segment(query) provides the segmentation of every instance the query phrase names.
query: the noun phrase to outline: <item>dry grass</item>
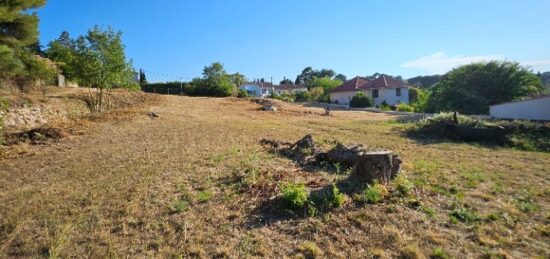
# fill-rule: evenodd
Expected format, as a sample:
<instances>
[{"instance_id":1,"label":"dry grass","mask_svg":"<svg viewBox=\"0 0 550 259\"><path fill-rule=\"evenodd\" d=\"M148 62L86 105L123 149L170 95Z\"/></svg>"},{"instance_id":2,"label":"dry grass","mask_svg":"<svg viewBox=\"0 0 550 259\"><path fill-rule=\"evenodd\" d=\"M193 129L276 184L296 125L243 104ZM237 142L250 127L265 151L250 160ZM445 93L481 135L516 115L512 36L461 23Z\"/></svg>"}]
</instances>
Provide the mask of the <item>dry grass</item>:
<instances>
[{"instance_id":1,"label":"dry grass","mask_svg":"<svg viewBox=\"0 0 550 259\"><path fill-rule=\"evenodd\" d=\"M407 256L420 258L441 253L458 258L506 255L515 258L540 256L547 257L550 253L548 226L550 222L550 154L488 148L456 143L420 143L402 136L392 116L365 112L335 111L331 117L320 116L324 111L318 108L305 108L283 104L283 112L260 112L257 105L246 100L163 96L159 103L148 108L161 117L150 119L144 110L128 110L126 115L113 113L109 119L102 119L83 133L50 145L28 146L29 152L0 160L0 257L285 257L359 257L366 258ZM342 207L314 217L305 217L285 211L276 204L282 182L301 182L312 189L327 186L345 177L327 171L307 172L287 159L269 153L258 145L263 137L291 141L310 133L322 144L336 140L346 143L360 143L395 150L405 161L403 174L416 186L408 196L388 198L377 204L361 204L348 199ZM452 222L450 215L457 210L475 215L476 220Z\"/></svg>"}]
</instances>

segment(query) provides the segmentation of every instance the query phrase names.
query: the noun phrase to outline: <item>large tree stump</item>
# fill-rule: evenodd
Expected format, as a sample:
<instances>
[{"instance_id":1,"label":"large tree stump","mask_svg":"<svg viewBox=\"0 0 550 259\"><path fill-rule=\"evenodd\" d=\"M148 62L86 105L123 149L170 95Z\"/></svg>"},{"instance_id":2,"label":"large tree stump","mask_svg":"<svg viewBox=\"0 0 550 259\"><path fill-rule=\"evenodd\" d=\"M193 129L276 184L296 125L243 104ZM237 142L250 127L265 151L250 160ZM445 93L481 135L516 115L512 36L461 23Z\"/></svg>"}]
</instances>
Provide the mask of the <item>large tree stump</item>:
<instances>
[{"instance_id":1,"label":"large tree stump","mask_svg":"<svg viewBox=\"0 0 550 259\"><path fill-rule=\"evenodd\" d=\"M364 153L358 156L358 161L355 165L349 179L355 181L371 183L377 181L383 184L386 184L398 174L400 170L402 161L390 151L381 151L377 152L370 152Z\"/></svg>"},{"instance_id":2,"label":"large tree stump","mask_svg":"<svg viewBox=\"0 0 550 259\"><path fill-rule=\"evenodd\" d=\"M345 146L339 143L337 145L326 153L326 159L332 163L337 163L348 167L352 167L357 164L359 157L364 153L369 152L363 145L359 145Z\"/></svg>"},{"instance_id":3,"label":"large tree stump","mask_svg":"<svg viewBox=\"0 0 550 259\"><path fill-rule=\"evenodd\" d=\"M375 181L386 184L399 173L401 166L401 161L397 155L393 155L392 151L379 151L373 148L360 145L354 145L346 146L340 143L327 152L325 152L316 145L311 135L306 135L305 137L294 143L263 139L260 144L270 146L280 154L292 159L303 166L320 165L324 162L328 162L331 164L339 164L345 168L354 168L349 180L371 183Z\"/></svg>"}]
</instances>

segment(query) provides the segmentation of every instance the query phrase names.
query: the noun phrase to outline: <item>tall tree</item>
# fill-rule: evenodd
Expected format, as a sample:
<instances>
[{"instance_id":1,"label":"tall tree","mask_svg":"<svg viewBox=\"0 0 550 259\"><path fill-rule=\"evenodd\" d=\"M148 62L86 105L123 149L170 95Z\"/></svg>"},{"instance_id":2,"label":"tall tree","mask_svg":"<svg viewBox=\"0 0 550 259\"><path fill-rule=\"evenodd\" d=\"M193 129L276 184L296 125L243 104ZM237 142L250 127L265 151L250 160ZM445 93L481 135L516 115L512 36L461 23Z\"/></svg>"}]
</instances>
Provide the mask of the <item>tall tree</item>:
<instances>
[{"instance_id":1,"label":"tall tree","mask_svg":"<svg viewBox=\"0 0 550 259\"><path fill-rule=\"evenodd\" d=\"M134 80L134 71L130 61L126 59L125 48L121 40L122 32L115 32L110 26L105 30L98 26L89 30L86 36L80 36L76 41L76 47L78 67L76 68L78 75L78 80L82 85L101 88L112 88L117 87L136 88L137 84Z\"/></svg>"},{"instance_id":2,"label":"tall tree","mask_svg":"<svg viewBox=\"0 0 550 259\"><path fill-rule=\"evenodd\" d=\"M236 96L238 92L237 85L232 81L232 76L227 73L221 63L217 62L203 68L203 78L194 78L192 84L195 89L194 94L204 96L226 97L231 95ZM233 77L233 79L241 78L237 80L243 79L240 76Z\"/></svg>"},{"instance_id":3,"label":"tall tree","mask_svg":"<svg viewBox=\"0 0 550 259\"><path fill-rule=\"evenodd\" d=\"M441 75L430 75L428 76L418 76L411 78L407 79L406 81L410 84L417 86L421 88L427 88L432 86L437 83L441 80Z\"/></svg>"},{"instance_id":4,"label":"tall tree","mask_svg":"<svg viewBox=\"0 0 550 259\"><path fill-rule=\"evenodd\" d=\"M231 80L236 86L240 86L246 82L246 80L245 76L239 73L235 73L230 76Z\"/></svg>"},{"instance_id":5,"label":"tall tree","mask_svg":"<svg viewBox=\"0 0 550 259\"><path fill-rule=\"evenodd\" d=\"M334 79L339 80L342 82L346 82L347 81L347 77L346 76L342 74L339 74L335 76Z\"/></svg>"},{"instance_id":6,"label":"tall tree","mask_svg":"<svg viewBox=\"0 0 550 259\"><path fill-rule=\"evenodd\" d=\"M18 74L22 73L24 70L24 65L21 61L17 56L14 50L4 45L0 45L0 79L5 79L10 78Z\"/></svg>"},{"instance_id":7,"label":"tall tree","mask_svg":"<svg viewBox=\"0 0 550 259\"><path fill-rule=\"evenodd\" d=\"M61 33L59 38L53 41L48 44L48 48L45 52L45 56L57 63L58 67L60 68L62 73L68 80L72 81L76 81L78 77L77 69L80 64L78 62L77 55L76 44L75 40L71 39L68 32L65 31Z\"/></svg>"},{"instance_id":8,"label":"tall tree","mask_svg":"<svg viewBox=\"0 0 550 259\"><path fill-rule=\"evenodd\" d=\"M13 48L18 48L28 46L36 42L37 42L39 33L38 28L39 19L36 13L31 11L44 5L47 2L44 0L4 0L0 2L0 44L6 45Z\"/></svg>"},{"instance_id":9,"label":"tall tree","mask_svg":"<svg viewBox=\"0 0 550 259\"><path fill-rule=\"evenodd\" d=\"M293 84L292 80L288 79L289 78L285 78L278 84L285 85L289 85Z\"/></svg>"},{"instance_id":10,"label":"tall tree","mask_svg":"<svg viewBox=\"0 0 550 259\"><path fill-rule=\"evenodd\" d=\"M140 85L143 86L148 84L145 73L146 72L141 69L140 69L139 73L139 77Z\"/></svg>"},{"instance_id":11,"label":"tall tree","mask_svg":"<svg viewBox=\"0 0 550 259\"><path fill-rule=\"evenodd\" d=\"M307 67L296 77L295 84L308 84L316 78L322 78L326 77L330 78L334 78L336 74L334 70L330 69L327 69L315 70L311 67Z\"/></svg>"},{"instance_id":12,"label":"tall tree","mask_svg":"<svg viewBox=\"0 0 550 259\"><path fill-rule=\"evenodd\" d=\"M474 63L456 68L444 75L440 82L434 86L428 105L428 109L432 111L456 111L468 114L484 114L488 113L490 105L511 101L525 96L534 95L542 93L543 89L540 78L538 77L528 69L516 62L500 61L493 61L489 62Z\"/></svg>"},{"instance_id":13,"label":"tall tree","mask_svg":"<svg viewBox=\"0 0 550 259\"><path fill-rule=\"evenodd\" d=\"M303 69L300 75L298 75L295 81L295 84L306 84L310 82L313 78L315 76L315 72L312 67L307 67Z\"/></svg>"}]
</instances>

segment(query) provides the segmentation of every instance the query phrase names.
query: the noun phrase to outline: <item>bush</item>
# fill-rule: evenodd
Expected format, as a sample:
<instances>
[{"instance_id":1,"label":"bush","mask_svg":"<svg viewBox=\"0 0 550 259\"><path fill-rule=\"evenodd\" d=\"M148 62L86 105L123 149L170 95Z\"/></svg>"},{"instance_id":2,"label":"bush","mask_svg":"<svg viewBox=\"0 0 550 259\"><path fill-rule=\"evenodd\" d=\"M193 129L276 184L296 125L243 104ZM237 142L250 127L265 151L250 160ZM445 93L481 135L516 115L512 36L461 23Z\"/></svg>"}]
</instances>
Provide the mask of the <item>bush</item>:
<instances>
[{"instance_id":1,"label":"bush","mask_svg":"<svg viewBox=\"0 0 550 259\"><path fill-rule=\"evenodd\" d=\"M313 195L312 194L310 198L312 205L315 205L318 209L323 210L329 208L335 208L339 207L344 203L345 199L345 194L341 193L337 186L333 185L331 189L327 191L325 191L319 194Z\"/></svg>"},{"instance_id":2,"label":"bush","mask_svg":"<svg viewBox=\"0 0 550 259\"><path fill-rule=\"evenodd\" d=\"M14 76L20 74L24 70L24 66L22 62L17 58L15 51L4 45L0 45L0 80L6 79L10 79Z\"/></svg>"},{"instance_id":3,"label":"bush","mask_svg":"<svg viewBox=\"0 0 550 259\"><path fill-rule=\"evenodd\" d=\"M457 223L459 221L466 223L472 223L477 221L481 218L479 216L469 209L465 208L458 208L453 211L449 214L451 222L453 223Z\"/></svg>"},{"instance_id":4,"label":"bush","mask_svg":"<svg viewBox=\"0 0 550 259\"><path fill-rule=\"evenodd\" d=\"M39 56L28 53L23 53L21 58L26 67L26 71L24 76L25 80L25 84L31 84L35 82L40 82L42 86L53 83L58 73L58 70L54 63L50 60Z\"/></svg>"},{"instance_id":5,"label":"bush","mask_svg":"<svg viewBox=\"0 0 550 259\"><path fill-rule=\"evenodd\" d=\"M309 92L307 91L300 91L295 93L295 101L298 102L304 102L311 101L311 96Z\"/></svg>"},{"instance_id":6,"label":"bush","mask_svg":"<svg viewBox=\"0 0 550 259\"><path fill-rule=\"evenodd\" d=\"M248 93L244 90L243 89L239 89L238 92L237 97L242 98L246 98L248 97Z\"/></svg>"},{"instance_id":7,"label":"bush","mask_svg":"<svg viewBox=\"0 0 550 259\"><path fill-rule=\"evenodd\" d=\"M377 183L370 185L364 190L363 195L363 200L366 202L374 204L379 202L382 201L387 194L388 192L385 186L381 184Z\"/></svg>"},{"instance_id":8,"label":"bush","mask_svg":"<svg viewBox=\"0 0 550 259\"><path fill-rule=\"evenodd\" d=\"M410 89L409 87L409 101L410 105L414 108L415 111L419 112L423 112L427 110L428 105L428 101L430 97L430 91L418 88L411 87Z\"/></svg>"},{"instance_id":9,"label":"bush","mask_svg":"<svg viewBox=\"0 0 550 259\"><path fill-rule=\"evenodd\" d=\"M287 204L289 208L294 209L299 209L304 207L308 201L309 193L304 184L299 183L293 184L295 183L290 183L282 186L282 198Z\"/></svg>"},{"instance_id":10,"label":"bush","mask_svg":"<svg viewBox=\"0 0 550 259\"><path fill-rule=\"evenodd\" d=\"M372 98L368 97L362 92L358 92L350 101L350 107L357 108L362 108L371 107L373 106L373 102Z\"/></svg>"},{"instance_id":11,"label":"bush","mask_svg":"<svg viewBox=\"0 0 550 259\"><path fill-rule=\"evenodd\" d=\"M402 175L400 175L393 180L393 184L395 187L395 189L396 193L400 196L406 196L411 192L414 187L414 184L412 183L406 178Z\"/></svg>"},{"instance_id":12,"label":"bush","mask_svg":"<svg viewBox=\"0 0 550 259\"><path fill-rule=\"evenodd\" d=\"M430 254L430 258L437 259L447 259L451 257L440 247L435 247L437 248L434 248L431 255Z\"/></svg>"},{"instance_id":13,"label":"bush","mask_svg":"<svg viewBox=\"0 0 550 259\"><path fill-rule=\"evenodd\" d=\"M390 105L385 101L387 100L384 100L379 106L379 108L383 111L388 111L392 110Z\"/></svg>"},{"instance_id":14,"label":"bush","mask_svg":"<svg viewBox=\"0 0 550 259\"><path fill-rule=\"evenodd\" d=\"M415 110L413 106L403 103L401 103L397 105L397 109L396 109L397 111L408 112L414 112Z\"/></svg>"}]
</instances>

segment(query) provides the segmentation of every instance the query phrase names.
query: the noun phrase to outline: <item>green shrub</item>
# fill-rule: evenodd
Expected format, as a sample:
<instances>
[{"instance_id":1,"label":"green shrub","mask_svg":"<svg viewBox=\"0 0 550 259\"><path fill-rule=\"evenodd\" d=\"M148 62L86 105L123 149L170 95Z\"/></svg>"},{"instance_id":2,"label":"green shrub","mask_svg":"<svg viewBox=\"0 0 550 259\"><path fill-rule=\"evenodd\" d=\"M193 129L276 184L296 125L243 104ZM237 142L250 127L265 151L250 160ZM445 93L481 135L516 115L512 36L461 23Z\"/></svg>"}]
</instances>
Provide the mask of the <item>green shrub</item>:
<instances>
[{"instance_id":1,"label":"green shrub","mask_svg":"<svg viewBox=\"0 0 550 259\"><path fill-rule=\"evenodd\" d=\"M428 106L428 102L430 95L430 91L418 88L411 87L410 89L409 87L409 95L410 99L409 102L416 112L425 112Z\"/></svg>"},{"instance_id":2,"label":"green shrub","mask_svg":"<svg viewBox=\"0 0 550 259\"><path fill-rule=\"evenodd\" d=\"M387 194L387 190L385 186L381 184L377 183L375 183L375 184L367 186L363 193L363 200L366 202L374 204L379 202L382 201Z\"/></svg>"},{"instance_id":3,"label":"green shrub","mask_svg":"<svg viewBox=\"0 0 550 259\"><path fill-rule=\"evenodd\" d=\"M243 89L239 89L237 95L237 97L241 98L245 98L248 97L248 93Z\"/></svg>"},{"instance_id":4,"label":"green shrub","mask_svg":"<svg viewBox=\"0 0 550 259\"><path fill-rule=\"evenodd\" d=\"M538 205L531 201L527 201L529 200L525 201L520 201L518 204L518 208L523 212L527 213L531 213L536 211L540 209L539 208Z\"/></svg>"},{"instance_id":5,"label":"green shrub","mask_svg":"<svg viewBox=\"0 0 550 259\"><path fill-rule=\"evenodd\" d=\"M435 247L437 248L434 248L431 255L430 254L430 258L435 259L447 259L451 257L440 247Z\"/></svg>"},{"instance_id":6,"label":"green shrub","mask_svg":"<svg viewBox=\"0 0 550 259\"><path fill-rule=\"evenodd\" d=\"M425 213L428 217L433 218L436 216L437 211L433 208L428 206L422 205L421 205L419 209L421 212Z\"/></svg>"},{"instance_id":7,"label":"green shrub","mask_svg":"<svg viewBox=\"0 0 550 259\"><path fill-rule=\"evenodd\" d=\"M0 80L7 79L11 79L13 76L21 74L24 70L24 65L21 61L17 56L15 51L5 45L0 44Z\"/></svg>"},{"instance_id":8,"label":"green shrub","mask_svg":"<svg viewBox=\"0 0 550 259\"><path fill-rule=\"evenodd\" d=\"M398 104L396 109L397 111L406 112L413 112L415 111L413 106L409 105L405 103L402 103Z\"/></svg>"},{"instance_id":9,"label":"green shrub","mask_svg":"<svg viewBox=\"0 0 550 259\"><path fill-rule=\"evenodd\" d=\"M203 190L205 191L200 191L198 194L198 198L199 202L204 203L208 201L212 198L213 194L212 191L208 190Z\"/></svg>"},{"instance_id":10,"label":"green shrub","mask_svg":"<svg viewBox=\"0 0 550 259\"><path fill-rule=\"evenodd\" d=\"M300 91L295 93L295 101L298 102L304 102L311 101L311 96L309 92L307 91Z\"/></svg>"},{"instance_id":11,"label":"green shrub","mask_svg":"<svg viewBox=\"0 0 550 259\"><path fill-rule=\"evenodd\" d=\"M393 184L395 188L395 191L398 196L406 196L411 192L414 187L414 184L412 183L406 178L402 175L400 175L393 180Z\"/></svg>"},{"instance_id":12,"label":"green shrub","mask_svg":"<svg viewBox=\"0 0 550 259\"><path fill-rule=\"evenodd\" d=\"M466 223L472 223L477 221L481 218L478 215L469 209L465 208L460 208L453 210L449 215L452 223L457 223L455 222L460 221Z\"/></svg>"},{"instance_id":13,"label":"green shrub","mask_svg":"<svg viewBox=\"0 0 550 259\"><path fill-rule=\"evenodd\" d=\"M419 123L424 125L436 123L445 121L450 122L454 121L454 113L452 112L445 112L434 115L433 117L424 119L419 122ZM458 124L463 125L475 127L481 126L481 122L478 120L469 116L457 113L457 116Z\"/></svg>"},{"instance_id":14,"label":"green shrub","mask_svg":"<svg viewBox=\"0 0 550 259\"><path fill-rule=\"evenodd\" d=\"M298 183L290 183L282 186L282 198L287 204L291 209L299 209L304 207L308 201L309 193L304 184Z\"/></svg>"},{"instance_id":15,"label":"green shrub","mask_svg":"<svg viewBox=\"0 0 550 259\"><path fill-rule=\"evenodd\" d=\"M384 111L388 111L392 110L390 105L385 101L387 100L384 100L379 106L380 110Z\"/></svg>"},{"instance_id":16,"label":"green shrub","mask_svg":"<svg viewBox=\"0 0 550 259\"><path fill-rule=\"evenodd\" d=\"M372 107L373 105L373 99L367 96L362 92L358 92L350 101L350 107L357 108L361 108Z\"/></svg>"},{"instance_id":17,"label":"green shrub","mask_svg":"<svg viewBox=\"0 0 550 259\"><path fill-rule=\"evenodd\" d=\"M344 203L345 199L345 194L341 193L339 189L338 189L336 185L333 185L332 189L329 196L330 205L333 207L339 207Z\"/></svg>"}]
</instances>

